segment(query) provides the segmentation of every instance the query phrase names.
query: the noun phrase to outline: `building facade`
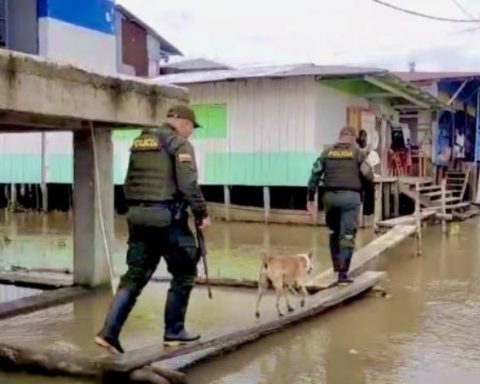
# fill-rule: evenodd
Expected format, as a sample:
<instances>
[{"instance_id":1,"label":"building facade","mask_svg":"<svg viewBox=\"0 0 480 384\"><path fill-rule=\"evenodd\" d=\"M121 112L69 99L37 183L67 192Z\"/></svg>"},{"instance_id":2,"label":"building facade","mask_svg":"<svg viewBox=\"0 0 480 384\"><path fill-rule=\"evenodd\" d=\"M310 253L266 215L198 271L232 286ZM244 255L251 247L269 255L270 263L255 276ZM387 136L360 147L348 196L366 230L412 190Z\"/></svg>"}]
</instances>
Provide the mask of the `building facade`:
<instances>
[{"instance_id":1,"label":"building facade","mask_svg":"<svg viewBox=\"0 0 480 384\"><path fill-rule=\"evenodd\" d=\"M0 0L0 47L29 54L39 55L49 59L74 65L92 71L107 74L122 73L135 76L152 77L159 75L159 61L161 57L172 55L181 55L180 51L128 10L116 4L114 0ZM47 190L56 191L61 185L69 189L73 179L72 134L66 133L0 134L0 183L5 185L7 193L21 195L30 191L40 194L37 190L43 185L41 193L47 195ZM53 191L50 200L55 200ZM115 148L122 148L121 144Z\"/></svg>"}]
</instances>

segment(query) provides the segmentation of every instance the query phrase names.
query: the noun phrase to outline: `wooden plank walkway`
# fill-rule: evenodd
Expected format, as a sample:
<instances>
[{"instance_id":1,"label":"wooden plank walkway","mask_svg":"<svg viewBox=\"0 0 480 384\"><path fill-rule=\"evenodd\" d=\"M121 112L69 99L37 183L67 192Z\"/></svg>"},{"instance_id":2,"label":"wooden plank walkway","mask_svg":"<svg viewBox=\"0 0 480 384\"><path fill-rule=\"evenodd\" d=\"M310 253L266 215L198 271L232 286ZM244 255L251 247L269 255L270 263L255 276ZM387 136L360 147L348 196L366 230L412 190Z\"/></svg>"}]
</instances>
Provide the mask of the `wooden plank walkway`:
<instances>
[{"instance_id":1,"label":"wooden plank walkway","mask_svg":"<svg viewBox=\"0 0 480 384\"><path fill-rule=\"evenodd\" d=\"M108 357L101 362L104 371L127 372L157 362L202 351L209 350L208 357L234 350L244 345L255 341L270 334L281 330L311 318L347 300L355 297L377 285L385 276L385 272L377 272L369 271L358 277L353 284L345 287L335 287L311 296L305 309L301 310L296 313L252 327L205 341L192 345L171 350L165 350L162 345L156 345L127 352L119 357Z\"/></svg>"},{"instance_id":2,"label":"wooden plank walkway","mask_svg":"<svg viewBox=\"0 0 480 384\"><path fill-rule=\"evenodd\" d=\"M416 217L412 213L412 215L403 216L396 218L391 219L377 222L377 226L382 227L393 228L400 225L414 225L416 221ZM426 209L421 212L421 221L426 220L436 215L437 211L436 209Z\"/></svg>"},{"instance_id":3,"label":"wooden plank walkway","mask_svg":"<svg viewBox=\"0 0 480 384\"><path fill-rule=\"evenodd\" d=\"M354 276L360 272L366 265L388 249L392 248L416 232L416 227L413 225L399 225L375 239L367 245L354 253L350 270L350 274ZM306 284L308 286L315 286L321 289L327 288L337 279L332 268L331 268L308 280Z\"/></svg>"},{"instance_id":4,"label":"wooden plank walkway","mask_svg":"<svg viewBox=\"0 0 480 384\"><path fill-rule=\"evenodd\" d=\"M0 319L3 319L19 315L30 313L39 310L48 308L70 302L75 298L82 296L90 292L89 290L79 287L68 287L55 290L48 291L32 296L23 298L16 300L3 303L0 304Z\"/></svg>"}]
</instances>

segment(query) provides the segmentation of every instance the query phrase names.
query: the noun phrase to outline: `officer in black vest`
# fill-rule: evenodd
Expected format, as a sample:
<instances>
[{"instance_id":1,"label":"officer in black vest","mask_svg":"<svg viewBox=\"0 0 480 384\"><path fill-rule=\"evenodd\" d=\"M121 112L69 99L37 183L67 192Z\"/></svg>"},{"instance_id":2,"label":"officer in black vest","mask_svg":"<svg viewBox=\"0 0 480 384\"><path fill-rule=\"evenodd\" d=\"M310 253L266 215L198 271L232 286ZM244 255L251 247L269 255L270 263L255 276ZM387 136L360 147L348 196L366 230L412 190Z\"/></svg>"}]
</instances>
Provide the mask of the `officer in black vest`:
<instances>
[{"instance_id":1,"label":"officer in black vest","mask_svg":"<svg viewBox=\"0 0 480 384\"><path fill-rule=\"evenodd\" d=\"M355 244L355 238L358 226L358 220L361 203L360 195L362 188L362 179L373 181L373 171L366 161L366 154L355 145L356 136L355 131L352 127L343 127L340 133L338 143L323 152L314 164L308 184L307 209L313 215L315 208L314 199L320 179L324 176L325 192L323 199L326 212L326 222L330 231L330 250L334 271L338 273L338 284L347 284L353 282L348 273Z\"/></svg>"},{"instance_id":2,"label":"officer in black vest","mask_svg":"<svg viewBox=\"0 0 480 384\"><path fill-rule=\"evenodd\" d=\"M124 352L119 340L120 332L139 295L154 273L162 256L164 257L169 271L173 278L166 299L164 344L174 345L197 341L201 336L185 331L184 324L189 298L197 276L197 264L199 260L196 241L189 227L187 208L190 207L195 218L201 229L210 225L206 203L197 182L197 170L193 147L188 139L198 125L193 111L186 106L178 105L168 111L166 123L156 129L146 129L133 141L125 185L125 193L128 207L127 218L129 233L127 259L128 271L121 278L119 286L102 329L95 339L96 343L116 354Z\"/></svg>"}]
</instances>

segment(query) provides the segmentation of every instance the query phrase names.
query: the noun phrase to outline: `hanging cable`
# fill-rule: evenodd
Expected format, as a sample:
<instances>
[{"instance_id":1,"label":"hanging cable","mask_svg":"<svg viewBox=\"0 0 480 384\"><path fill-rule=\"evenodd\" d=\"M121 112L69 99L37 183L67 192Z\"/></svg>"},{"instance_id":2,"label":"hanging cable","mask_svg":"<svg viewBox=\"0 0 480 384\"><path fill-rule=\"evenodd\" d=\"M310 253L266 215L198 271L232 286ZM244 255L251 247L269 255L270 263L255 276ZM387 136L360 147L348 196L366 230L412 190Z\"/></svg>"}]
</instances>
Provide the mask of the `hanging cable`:
<instances>
[{"instance_id":1,"label":"hanging cable","mask_svg":"<svg viewBox=\"0 0 480 384\"><path fill-rule=\"evenodd\" d=\"M475 18L460 2L459 0L452 0L452 1L466 16L472 20L476 19Z\"/></svg>"},{"instance_id":2,"label":"hanging cable","mask_svg":"<svg viewBox=\"0 0 480 384\"><path fill-rule=\"evenodd\" d=\"M458 19L442 17L427 14L407 9L385 2L381 0L371 0L374 2L390 8L404 13L433 20L438 21L450 22L457 23L479 23L480 19Z\"/></svg>"}]
</instances>

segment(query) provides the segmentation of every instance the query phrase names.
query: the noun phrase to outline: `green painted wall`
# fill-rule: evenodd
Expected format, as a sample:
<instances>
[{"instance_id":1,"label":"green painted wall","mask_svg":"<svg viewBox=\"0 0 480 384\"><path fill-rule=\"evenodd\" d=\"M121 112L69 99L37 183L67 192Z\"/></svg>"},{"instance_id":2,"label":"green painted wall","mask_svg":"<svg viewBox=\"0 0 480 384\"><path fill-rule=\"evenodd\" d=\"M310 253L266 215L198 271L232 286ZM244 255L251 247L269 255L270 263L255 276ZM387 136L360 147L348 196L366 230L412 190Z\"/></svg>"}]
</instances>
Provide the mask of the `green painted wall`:
<instances>
[{"instance_id":1,"label":"green painted wall","mask_svg":"<svg viewBox=\"0 0 480 384\"><path fill-rule=\"evenodd\" d=\"M195 130L194 135L194 139L206 139L227 138L227 108L225 104L206 104L204 105L193 105L192 108L194 109L197 120L202 127L203 128Z\"/></svg>"},{"instance_id":2,"label":"green painted wall","mask_svg":"<svg viewBox=\"0 0 480 384\"><path fill-rule=\"evenodd\" d=\"M204 184L267 186L306 186L313 163L319 155L315 153L301 153L289 152L267 153L228 153L214 153L206 154L204 170L205 171Z\"/></svg>"}]
</instances>

